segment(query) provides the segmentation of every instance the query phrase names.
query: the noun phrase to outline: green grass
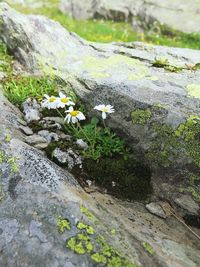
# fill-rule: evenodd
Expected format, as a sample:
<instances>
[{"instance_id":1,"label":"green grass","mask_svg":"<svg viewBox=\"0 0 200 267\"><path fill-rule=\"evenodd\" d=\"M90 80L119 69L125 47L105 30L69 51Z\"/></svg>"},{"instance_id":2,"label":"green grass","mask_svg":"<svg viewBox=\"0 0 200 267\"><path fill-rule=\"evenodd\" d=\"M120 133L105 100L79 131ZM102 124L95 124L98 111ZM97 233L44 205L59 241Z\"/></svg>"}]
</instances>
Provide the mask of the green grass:
<instances>
[{"instance_id":1,"label":"green grass","mask_svg":"<svg viewBox=\"0 0 200 267\"><path fill-rule=\"evenodd\" d=\"M33 77L29 76L27 77L16 77L12 79L10 79L4 82L3 86L5 94L9 101L18 106L20 106L27 98L32 97L33 97L40 101L44 98L44 94L54 95L53 94L57 93L57 87L54 81L50 79L47 77Z\"/></svg>"},{"instance_id":2,"label":"green grass","mask_svg":"<svg viewBox=\"0 0 200 267\"><path fill-rule=\"evenodd\" d=\"M8 53L6 47L3 43L0 42L0 71L4 72L5 74L10 75L12 72L12 57L8 55Z\"/></svg>"},{"instance_id":3,"label":"green grass","mask_svg":"<svg viewBox=\"0 0 200 267\"><path fill-rule=\"evenodd\" d=\"M139 33L133 30L130 24L126 23L119 23L110 21L98 20L87 20L79 21L63 14L58 10L58 0L45 0L46 5L44 7L37 9L31 9L27 7L16 5L14 7L21 12L27 14L33 13L34 14L41 14L59 22L62 25L70 31L74 32L85 39L90 41L101 42L123 42L142 41L158 45L162 45L187 48L200 49L200 34L186 34L178 32L163 26L157 26L156 33L151 33L150 35L151 30L143 33Z\"/></svg>"}]
</instances>

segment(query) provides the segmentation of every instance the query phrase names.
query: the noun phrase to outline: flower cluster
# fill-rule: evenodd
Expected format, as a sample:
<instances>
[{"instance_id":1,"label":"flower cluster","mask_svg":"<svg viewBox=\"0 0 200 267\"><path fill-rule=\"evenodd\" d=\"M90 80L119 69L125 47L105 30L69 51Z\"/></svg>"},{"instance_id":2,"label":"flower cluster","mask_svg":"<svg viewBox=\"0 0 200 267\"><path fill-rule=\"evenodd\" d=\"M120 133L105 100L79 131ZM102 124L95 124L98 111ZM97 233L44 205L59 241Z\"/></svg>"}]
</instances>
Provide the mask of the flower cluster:
<instances>
[{"instance_id":1,"label":"flower cluster","mask_svg":"<svg viewBox=\"0 0 200 267\"><path fill-rule=\"evenodd\" d=\"M42 108L55 109L64 108L68 107L68 110L65 110L66 116L64 119L68 123L72 122L74 124L78 122L78 121L85 120L86 118L84 114L81 111L77 110L74 109L75 103L70 99L72 98L68 97L61 92L59 92L59 97L44 95L45 98L42 103ZM115 111L113 106L101 104L102 105L95 106L94 109L99 111L103 114L102 115L103 120L105 120L107 116L107 114L112 113Z\"/></svg>"}]
</instances>

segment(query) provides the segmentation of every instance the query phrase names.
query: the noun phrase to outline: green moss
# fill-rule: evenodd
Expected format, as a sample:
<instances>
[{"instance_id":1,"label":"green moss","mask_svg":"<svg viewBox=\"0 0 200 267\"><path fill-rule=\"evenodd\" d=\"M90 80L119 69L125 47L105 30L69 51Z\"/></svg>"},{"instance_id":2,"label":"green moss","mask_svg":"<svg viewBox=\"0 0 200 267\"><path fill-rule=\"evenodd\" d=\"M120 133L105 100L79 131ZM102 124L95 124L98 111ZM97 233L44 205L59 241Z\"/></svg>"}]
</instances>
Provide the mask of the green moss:
<instances>
[{"instance_id":1,"label":"green moss","mask_svg":"<svg viewBox=\"0 0 200 267\"><path fill-rule=\"evenodd\" d=\"M87 233L91 235L95 233L95 232L94 228L90 225L85 224L82 222L78 222L77 227L78 229L83 230L83 229L86 230Z\"/></svg>"},{"instance_id":2,"label":"green moss","mask_svg":"<svg viewBox=\"0 0 200 267\"><path fill-rule=\"evenodd\" d=\"M96 220L95 216L85 207L86 206L80 205L80 209L81 213L85 214L88 218L90 220L94 222L96 221Z\"/></svg>"},{"instance_id":3,"label":"green moss","mask_svg":"<svg viewBox=\"0 0 200 267\"><path fill-rule=\"evenodd\" d=\"M3 189L0 185L0 203L4 200L5 194Z\"/></svg>"},{"instance_id":4,"label":"green moss","mask_svg":"<svg viewBox=\"0 0 200 267\"><path fill-rule=\"evenodd\" d=\"M110 235L116 235L116 229L111 229L110 233L112 234Z\"/></svg>"},{"instance_id":5,"label":"green moss","mask_svg":"<svg viewBox=\"0 0 200 267\"><path fill-rule=\"evenodd\" d=\"M0 151L0 164L3 163L7 163L9 165L11 173L17 173L19 170L18 164L17 163L18 157L11 157L7 155L6 154L4 151Z\"/></svg>"},{"instance_id":6,"label":"green moss","mask_svg":"<svg viewBox=\"0 0 200 267\"><path fill-rule=\"evenodd\" d=\"M78 232L76 235L69 238L66 243L66 248L71 250L80 255L87 254L93 262L99 264L104 264L101 266L107 266L128 267L137 267L136 265L130 262L114 248L109 244L107 242L103 236L95 234L95 229L90 225L83 223L85 222L80 222L76 225ZM63 233L67 224L67 229L69 225L68 219L63 219L59 217L57 224L61 232ZM89 214L89 219L90 217L92 222L94 219L90 212L83 206L80 207L83 213Z\"/></svg>"},{"instance_id":7,"label":"green moss","mask_svg":"<svg viewBox=\"0 0 200 267\"><path fill-rule=\"evenodd\" d=\"M57 226L60 233L64 233L66 231L64 230L69 230L71 229L69 220L67 219L63 219L60 215L59 218L57 220Z\"/></svg>"},{"instance_id":8,"label":"green moss","mask_svg":"<svg viewBox=\"0 0 200 267\"><path fill-rule=\"evenodd\" d=\"M200 99L200 84L191 84L187 86L187 90L189 98L190 97L192 97Z\"/></svg>"},{"instance_id":9,"label":"green moss","mask_svg":"<svg viewBox=\"0 0 200 267\"><path fill-rule=\"evenodd\" d=\"M102 255L99 253L95 253L91 255L91 259L97 263L104 263L104 265L107 261L106 257Z\"/></svg>"},{"instance_id":10,"label":"green moss","mask_svg":"<svg viewBox=\"0 0 200 267\"><path fill-rule=\"evenodd\" d=\"M152 116L152 114L150 110L149 109L143 110L145 109L138 109L131 112L132 123L133 122L135 124L139 124L143 125L148 122L148 121Z\"/></svg>"},{"instance_id":11,"label":"green moss","mask_svg":"<svg viewBox=\"0 0 200 267\"><path fill-rule=\"evenodd\" d=\"M9 134L7 134L5 138L6 143L7 142L10 142L11 140L11 135Z\"/></svg>"},{"instance_id":12,"label":"green moss","mask_svg":"<svg viewBox=\"0 0 200 267\"><path fill-rule=\"evenodd\" d=\"M184 69L183 67L177 66L169 62L169 60L165 58L156 58L152 65L153 66L159 68L164 68L164 69L169 71L172 72L176 72L176 73Z\"/></svg>"},{"instance_id":13,"label":"green moss","mask_svg":"<svg viewBox=\"0 0 200 267\"><path fill-rule=\"evenodd\" d=\"M154 142L153 141L149 150L147 153L147 157L157 164L165 167L169 166L178 158L182 155L188 156L192 158L193 162L196 166L200 167L200 146L199 141L200 123L200 119L196 116L191 115L186 121L186 122L181 124L175 129L168 125L164 124L153 123L152 126L157 135Z\"/></svg>"},{"instance_id":14,"label":"green moss","mask_svg":"<svg viewBox=\"0 0 200 267\"><path fill-rule=\"evenodd\" d=\"M145 249L150 255L153 255L154 253L153 247L148 243L146 242L142 242L142 245Z\"/></svg>"},{"instance_id":15,"label":"green moss","mask_svg":"<svg viewBox=\"0 0 200 267\"><path fill-rule=\"evenodd\" d=\"M120 198L130 199L135 200L144 200L148 198L152 191L151 182L151 173L148 167L142 163L137 161L134 157L129 155L125 160L123 156L116 156L112 158L107 158L109 157L102 158L97 162L91 159L85 159L83 162L83 171L87 174L86 178L96 182L94 183L104 188L106 188L108 193ZM79 175L79 168L72 172L77 176ZM92 167L95 165L95 168ZM113 187L113 183L115 184ZM143 177L143 179L140 178Z\"/></svg>"},{"instance_id":16,"label":"green moss","mask_svg":"<svg viewBox=\"0 0 200 267\"><path fill-rule=\"evenodd\" d=\"M86 252L86 250L84 249L82 241L77 240L76 237L74 237L70 238L67 242L67 243L66 247L69 248L78 254L85 254Z\"/></svg>"}]
</instances>

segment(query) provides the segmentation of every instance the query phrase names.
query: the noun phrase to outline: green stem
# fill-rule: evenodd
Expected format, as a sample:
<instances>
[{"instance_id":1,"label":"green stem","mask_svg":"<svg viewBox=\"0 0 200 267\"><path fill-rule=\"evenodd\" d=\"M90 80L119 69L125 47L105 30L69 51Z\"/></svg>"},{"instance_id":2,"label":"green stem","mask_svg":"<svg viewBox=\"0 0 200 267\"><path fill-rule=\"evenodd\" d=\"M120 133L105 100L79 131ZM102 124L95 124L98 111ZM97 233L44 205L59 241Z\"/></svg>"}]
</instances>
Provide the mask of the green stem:
<instances>
[{"instance_id":1,"label":"green stem","mask_svg":"<svg viewBox=\"0 0 200 267\"><path fill-rule=\"evenodd\" d=\"M60 109L56 109L59 115L64 119L64 116L62 114L59 110Z\"/></svg>"}]
</instances>

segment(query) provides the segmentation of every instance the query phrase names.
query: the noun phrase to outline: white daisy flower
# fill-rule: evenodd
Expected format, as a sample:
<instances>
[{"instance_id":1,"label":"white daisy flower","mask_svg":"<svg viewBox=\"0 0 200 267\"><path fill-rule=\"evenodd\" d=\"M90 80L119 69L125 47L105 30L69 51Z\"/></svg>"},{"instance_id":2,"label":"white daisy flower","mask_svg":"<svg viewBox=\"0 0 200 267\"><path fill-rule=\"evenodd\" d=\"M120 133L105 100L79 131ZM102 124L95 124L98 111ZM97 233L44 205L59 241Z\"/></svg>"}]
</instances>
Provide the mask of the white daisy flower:
<instances>
[{"instance_id":1,"label":"white daisy flower","mask_svg":"<svg viewBox=\"0 0 200 267\"><path fill-rule=\"evenodd\" d=\"M68 113L66 117L65 116L65 121L66 119L67 123L70 123L70 121L74 124L78 122L79 121L84 120L86 119L83 113L77 110L74 110L74 109L72 106L65 112Z\"/></svg>"},{"instance_id":2,"label":"white daisy flower","mask_svg":"<svg viewBox=\"0 0 200 267\"><path fill-rule=\"evenodd\" d=\"M72 106L76 104L70 100L72 99L70 97L66 97L66 95L64 95L61 91L59 94L59 97L57 101L57 108L64 108L66 106Z\"/></svg>"},{"instance_id":3,"label":"white daisy flower","mask_svg":"<svg viewBox=\"0 0 200 267\"><path fill-rule=\"evenodd\" d=\"M95 106L94 109L102 112L102 116L103 120L105 120L107 116L107 113L114 113L115 111L113 107L114 106L109 105L105 105L103 104L101 105Z\"/></svg>"},{"instance_id":4,"label":"white daisy flower","mask_svg":"<svg viewBox=\"0 0 200 267\"><path fill-rule=\"evenodd\" d=\"M57 97L53 96L51 96L51 97L45 94L44 97L47 98L43 100L42 105L43 108L54 109L58 108L57 107Z\"/></svg>"}]
</instances>

